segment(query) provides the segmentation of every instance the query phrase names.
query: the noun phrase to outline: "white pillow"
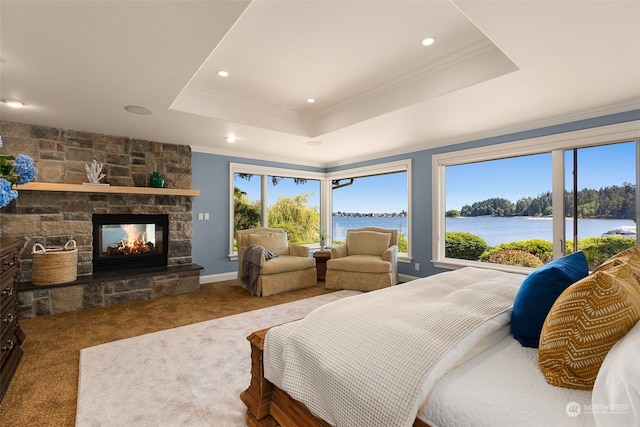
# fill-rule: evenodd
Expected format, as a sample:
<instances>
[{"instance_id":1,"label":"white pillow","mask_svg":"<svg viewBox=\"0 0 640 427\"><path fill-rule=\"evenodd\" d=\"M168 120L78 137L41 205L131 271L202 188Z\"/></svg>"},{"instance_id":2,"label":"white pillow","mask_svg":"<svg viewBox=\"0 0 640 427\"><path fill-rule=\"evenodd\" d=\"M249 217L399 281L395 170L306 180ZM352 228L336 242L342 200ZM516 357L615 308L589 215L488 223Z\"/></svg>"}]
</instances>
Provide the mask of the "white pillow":
<instances>
[{"instance_id":1,"label":"white pillow","mask_svg":"<svg viewBox=\"0 0 640 427\"><path fill-rule=\"evenodd\" d=\"M640 426L640 321L635 326L611 348L603 362L596 378L592 395L592 409L597 427L609 427Z\"/></svg>"}]
</instances>

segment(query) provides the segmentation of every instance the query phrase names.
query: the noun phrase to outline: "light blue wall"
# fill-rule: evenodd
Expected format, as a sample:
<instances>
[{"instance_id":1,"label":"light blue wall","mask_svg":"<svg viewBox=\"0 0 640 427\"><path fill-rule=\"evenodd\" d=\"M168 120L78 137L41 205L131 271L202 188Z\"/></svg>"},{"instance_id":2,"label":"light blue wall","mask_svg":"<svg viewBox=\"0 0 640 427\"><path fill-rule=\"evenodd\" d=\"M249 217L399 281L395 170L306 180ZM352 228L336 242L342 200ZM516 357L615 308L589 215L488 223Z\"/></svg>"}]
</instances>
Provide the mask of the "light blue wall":
<instances>
[{"instance_id":1,"label":"light blue wall","mask_svg":"<svg viewBox=\"0 0 640 427\"><path fill-rule=\"evenodd\" d=\"M432 237L431 222L432 200L431 177L432 170L431 163L432 155L436 154L521 140L632 121L640 119L640 109L627 112L615 114L496 137L466 142L455 145L394 156L332 168L326 170L294 165L201 153L192 153L193 187L202 193L199 197L194 198L193 207L193 262L204 266L203 275L212 275L237 271L237 262L228 260L229 222L229 163L234 162L321 172L329 172L408 158L412 159L412 225L411 229L412 253L414 262L420 263L421 271L415 272L413 264L399 263L399 273L413 276L426 276L442 271L433 267L431 263L432 251L431 243ZM197 212L210 212L210 221L197 221Z\"/></svg>"},{"instance_id":2,"label":"light blue wall","mask_svg":"<svg viewBox=\"0 0 640 427\"><path fill-rule=\"evenodd\" d=\"M192 156L192 185L194 189L200 190L200 196L193 198L193 223L192 254L193 262L205 267L201 275L212 275L237 271L237 261L229 259L229 190L230 186L229 163L239 163L282 168L292 168L299 170L318 172L324 172L324 169L280 163L194 152ZM198 213L209 213L209 221L198 221Z\"/></svg>"}]
</instances>

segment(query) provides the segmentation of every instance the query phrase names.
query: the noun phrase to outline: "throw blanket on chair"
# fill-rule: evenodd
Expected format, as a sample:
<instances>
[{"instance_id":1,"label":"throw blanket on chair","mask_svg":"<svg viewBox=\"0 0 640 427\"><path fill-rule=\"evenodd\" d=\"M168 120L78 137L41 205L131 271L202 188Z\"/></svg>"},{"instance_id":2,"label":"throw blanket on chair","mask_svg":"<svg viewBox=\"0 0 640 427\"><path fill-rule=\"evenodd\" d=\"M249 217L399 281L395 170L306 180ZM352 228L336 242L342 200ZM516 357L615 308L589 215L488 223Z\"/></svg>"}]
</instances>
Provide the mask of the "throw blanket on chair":
<instances>
[{"instance_id":1,"label":"throw blanket on chair","mask_svg":"<svg viewBox=\"0 0 640 427\"><path fill-rule=\"evenodd\" d=\"M264 247L256 245L251 245L246 248L244 253L242 265L241 279L252 296L256 294L256 281L264 261L277 257L279 255L266 250Z\"/></svg>"},{"instance_id":2,"label":"throw blanket on chair","mask_svg":"<svg viewBox=\"0 0 640 427\"><path fill-rule=\"evenodd\" d=\"M271 331L277 336L277 327L267 333L265 345L265 376L271 380L271 373L278 377L271 366L283 363L280 380L283 389L296 399L306 404L311 411L332 425L341 426L411 426L420 405L439 376L443 374L468 351L494 331L509 323L513 301L524 276L516 274L472 268L441 274L330 303L313 311L289 330L283 341L283 352L278 360L268 360Z\"/></svg>"}]
</instances>

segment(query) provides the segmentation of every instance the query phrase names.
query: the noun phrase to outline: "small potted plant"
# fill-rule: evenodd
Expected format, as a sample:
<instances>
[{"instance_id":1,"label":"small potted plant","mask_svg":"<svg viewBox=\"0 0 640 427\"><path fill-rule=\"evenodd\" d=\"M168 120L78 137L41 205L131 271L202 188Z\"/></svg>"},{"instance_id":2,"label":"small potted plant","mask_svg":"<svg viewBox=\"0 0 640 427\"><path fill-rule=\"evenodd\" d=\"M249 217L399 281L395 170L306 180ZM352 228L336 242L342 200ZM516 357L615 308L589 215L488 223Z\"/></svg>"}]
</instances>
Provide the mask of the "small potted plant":
<instances>
[{"instance_id":1,"label":"small potted plant","mask_svg":"<svg viewBox=\"0 0 640 427\"><path fill-rule=\"evenodd\" d=\"M323 251L325 250L326 240L327 236L324 230L320 229L318 229L318 233L320 245L320 250Z\"/></svg>"}]
</instances>

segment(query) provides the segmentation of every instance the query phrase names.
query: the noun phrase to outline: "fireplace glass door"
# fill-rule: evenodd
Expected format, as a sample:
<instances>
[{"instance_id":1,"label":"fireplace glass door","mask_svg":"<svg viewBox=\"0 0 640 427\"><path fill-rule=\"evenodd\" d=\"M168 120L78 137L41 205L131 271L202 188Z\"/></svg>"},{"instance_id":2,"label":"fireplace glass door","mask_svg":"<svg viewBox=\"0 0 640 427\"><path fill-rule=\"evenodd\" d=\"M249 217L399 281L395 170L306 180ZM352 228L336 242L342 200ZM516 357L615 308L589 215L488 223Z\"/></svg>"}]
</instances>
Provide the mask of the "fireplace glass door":
<instances>
[{"instance_id":1,"label":"fireplace glass door","mask_svg":"<svg viewBox=\"0 0 640 427\"><path fill-rule=\"evenodd\" d=\"M162 266L167 264L168 226L168 215L147 215L129 214L123 215L95 214L93 218L93 266L94 271L104 271L112 269L123 269Z\"/></svg>"}]
</instances>

